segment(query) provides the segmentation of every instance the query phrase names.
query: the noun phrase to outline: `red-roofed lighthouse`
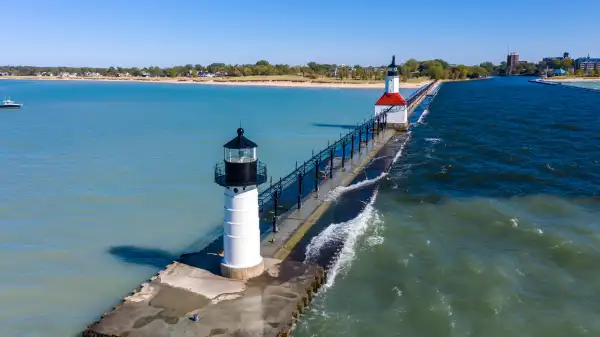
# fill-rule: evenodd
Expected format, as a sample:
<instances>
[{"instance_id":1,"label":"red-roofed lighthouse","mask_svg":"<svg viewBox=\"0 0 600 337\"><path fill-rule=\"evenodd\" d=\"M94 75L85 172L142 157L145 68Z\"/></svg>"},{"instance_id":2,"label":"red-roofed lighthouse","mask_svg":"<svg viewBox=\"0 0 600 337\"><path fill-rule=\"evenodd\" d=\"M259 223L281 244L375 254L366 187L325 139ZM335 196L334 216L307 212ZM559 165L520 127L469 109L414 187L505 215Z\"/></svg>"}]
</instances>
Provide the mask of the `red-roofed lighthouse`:
<instances>
[{"instance_id":1,"label":"red-roofed lighthouse","mask_svg":"<svg viewBox=\"0 0 600 337\"><path fill-rule=\"evenodd\" d=\"M399 80L398 69L395 63L395 56L393 56L392 61L387 70L385 92L375 104L375 115L385 112L387 112L387 122L389 126L398 130L405 130L408 128L407 111L407 103L406 101L399 92Z\"/></svg>"}]
</instances>

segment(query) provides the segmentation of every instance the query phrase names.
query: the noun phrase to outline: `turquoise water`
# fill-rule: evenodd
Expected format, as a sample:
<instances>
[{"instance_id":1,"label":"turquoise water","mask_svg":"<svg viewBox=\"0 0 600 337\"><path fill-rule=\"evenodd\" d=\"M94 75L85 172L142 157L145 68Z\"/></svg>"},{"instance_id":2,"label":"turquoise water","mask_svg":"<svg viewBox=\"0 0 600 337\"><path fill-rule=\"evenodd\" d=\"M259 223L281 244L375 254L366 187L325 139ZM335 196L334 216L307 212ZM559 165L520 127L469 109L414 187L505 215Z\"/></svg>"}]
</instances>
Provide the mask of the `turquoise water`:
<instances>
[{"instance_id":1,"label":"turquoise water","mask_svg":"<svg viewBox=\"0 0 600 337\"><path fill-rule=\"evenodd\" d=\"M135 287L184 251L199 248L222 219L222 189L212 182L213 165L222 158L222 144L235 136L235 131L241 122L247 136L259 144L259 158L269 165L270 174L277 178L293 168L296 160L303 160L345 131L335 125L351 125L371 115L373 103L380 95L380 90L241 87L233 87L175 84L0 80L0 96L8 95L25 106L20 110L0 111L0 250L0 324L3 336L69 336L81 330ZM126 261L112 251L112 247L129 245L153 250L164 257L164 261Z\"/></svg>"},{"instance_id":2,"label":"turquoise water","mask_svg":"<svg viewBox=\"0 0 600 337\"><path fill-rule=\"evenodd\" d=\"M563 85L565 85L583 88L589 89L600 90L600 80L596 81L592 81L574 82L564 82Z\"/></svg>"}]
</instances>

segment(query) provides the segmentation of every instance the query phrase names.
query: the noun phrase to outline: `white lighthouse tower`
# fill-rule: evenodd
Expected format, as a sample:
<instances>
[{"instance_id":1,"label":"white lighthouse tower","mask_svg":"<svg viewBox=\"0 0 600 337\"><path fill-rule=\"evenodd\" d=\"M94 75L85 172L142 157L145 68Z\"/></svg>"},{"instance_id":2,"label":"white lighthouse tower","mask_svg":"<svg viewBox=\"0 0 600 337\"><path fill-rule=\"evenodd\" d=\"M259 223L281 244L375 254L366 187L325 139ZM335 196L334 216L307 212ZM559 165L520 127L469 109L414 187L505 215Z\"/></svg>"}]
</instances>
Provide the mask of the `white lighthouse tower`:
<instances>
[{"instance_id":1,"label":"white lighthouse tower","mask_svg":"<svg viewBox=\"0 0 600 337\"><path fill-rule=\"evenodd\" d=\"M398 69L395 63L395 56L393 56L391 64L388 67L385 81L385 91L378 101L375 104L375 115L385 112L387 112L387 122L389 126L398 130L405 130L408 128L407 109L407 102L402 96L399 91L399 80Z\"/></svg>"},{"instance_id":2,"label":"white lighthouse tower","mask_svg":"<svg viewBox=\"0 0 600 337\"><path fill-rule=\"evenodd\" d=\"M225 188L224 223L224 255L221 265L221 272L223 276L235 279L248 279L261 275L264 270L264 263L260 251L260 236L257 186L267 181L267 167L257 160L257 144L244 137L244 129L238 128L236 137L224 145L224 160L222 164L217 164L215 168L215 182Z\"/></svg>"}]
</instances>

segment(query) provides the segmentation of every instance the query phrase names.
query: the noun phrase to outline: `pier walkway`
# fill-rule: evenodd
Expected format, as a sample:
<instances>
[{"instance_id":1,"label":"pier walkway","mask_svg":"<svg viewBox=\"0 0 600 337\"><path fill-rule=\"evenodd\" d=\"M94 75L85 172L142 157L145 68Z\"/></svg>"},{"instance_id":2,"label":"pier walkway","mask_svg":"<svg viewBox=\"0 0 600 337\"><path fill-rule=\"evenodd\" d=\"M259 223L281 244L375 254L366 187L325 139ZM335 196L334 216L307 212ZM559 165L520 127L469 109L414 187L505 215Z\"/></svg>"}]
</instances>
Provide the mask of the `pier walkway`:
<instances>
[{"instance_id":1,"label":"pier walkway","mask_svg":"<svg viewBox=\"0 0 600 337\"><path fill-rule=\"evenodd\" d=\"M311 227L332 204L326 197L334 190L349 185L397 132L386 128L386 114L380 114L369 119L300 165L290 174L274 183L260 193L259 197L261 237L261 252L265 262L265 274L247 281L228 279L218 275L222 254L222 237L218 238L200 252L185 254L143 284L99 320L91 324L83 333L84 337L195 336L288 336L294 324L320 287L326 280L326 271L321 267L287 259L288 255ZM411 113L438 83L434 81L420 89L406 100Z\"/></svg>"}]
</instances>

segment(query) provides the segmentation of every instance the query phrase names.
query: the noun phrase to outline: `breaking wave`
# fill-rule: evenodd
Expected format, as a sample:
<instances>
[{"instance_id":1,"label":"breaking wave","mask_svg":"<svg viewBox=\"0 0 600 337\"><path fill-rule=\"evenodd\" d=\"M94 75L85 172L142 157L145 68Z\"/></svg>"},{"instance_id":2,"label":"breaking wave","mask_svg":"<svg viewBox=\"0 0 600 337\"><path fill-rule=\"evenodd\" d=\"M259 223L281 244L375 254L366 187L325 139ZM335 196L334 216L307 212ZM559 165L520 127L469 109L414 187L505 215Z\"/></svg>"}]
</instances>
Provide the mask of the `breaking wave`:
<instances>
[{"instance_id":1,"label":"breaking wave","mask_svg":"<svg viewBox=\"0 0 600 337\"><path fill-rule=\"evenodd\" d=\"M387 176L389 172L383 172L375 178L370 179L366 179L357 183L347 186L339 186L329 192L329 193L325 199L325 201L334 201L346 192L358 189L367 186L371 185L379 181ZM391 164L393 165L402 155L404 151L406 145L409 141L411 136L411 131L407 131L407 136L404 140L399 150L394 157ZM374 161L388 156L381 156L371 160Z\"/></svg>"},{"instance_id":2,"label":"breaking wave","mask_svg":"<svg viewBox=\"0 0 600 337\"><path fill-rule=\"evenodd\" d=\"M356 254L356 246L358 241L364 234L368 228L375 224L380 222L379 216L374 206L378 190L376 189L369 202L358 216L349 221L330 225L318 235L313 238L306 248L306 258L305 262L310 263L317 259L322 249L334 245L340 245L339 253L328 268L329 272L325 289L331 287L334 283L335 279L339 274L344 273L349 269Z\"/></svg>"},{"instance_id":3,"label":"breaking wave","mask_svg":"<svg viewBox=\"0 0 600 337\"><path fill-rule=\"evenodd\" d=\"M417 124L422 124L424 122L424 118L428 115L429 111L429 109L428 108L423 111L423 112L420 116L416 123Z\"/></svg>"},{"instance_id":4,"label":"breaking wave","mask_svg":"<svg viewBox=\"0 0 600 337\"><path fill-rule=\"evenodd\" d=\"M357 183L347 186L339 186L334 189L330 191L325 200L328 201L333 201L340 197L343 193L361 188L367 186L371 185L377 182L388 175L388 172L383 172L375 178L370 179L366 179Z\"/></svg>"}]
</instances>

